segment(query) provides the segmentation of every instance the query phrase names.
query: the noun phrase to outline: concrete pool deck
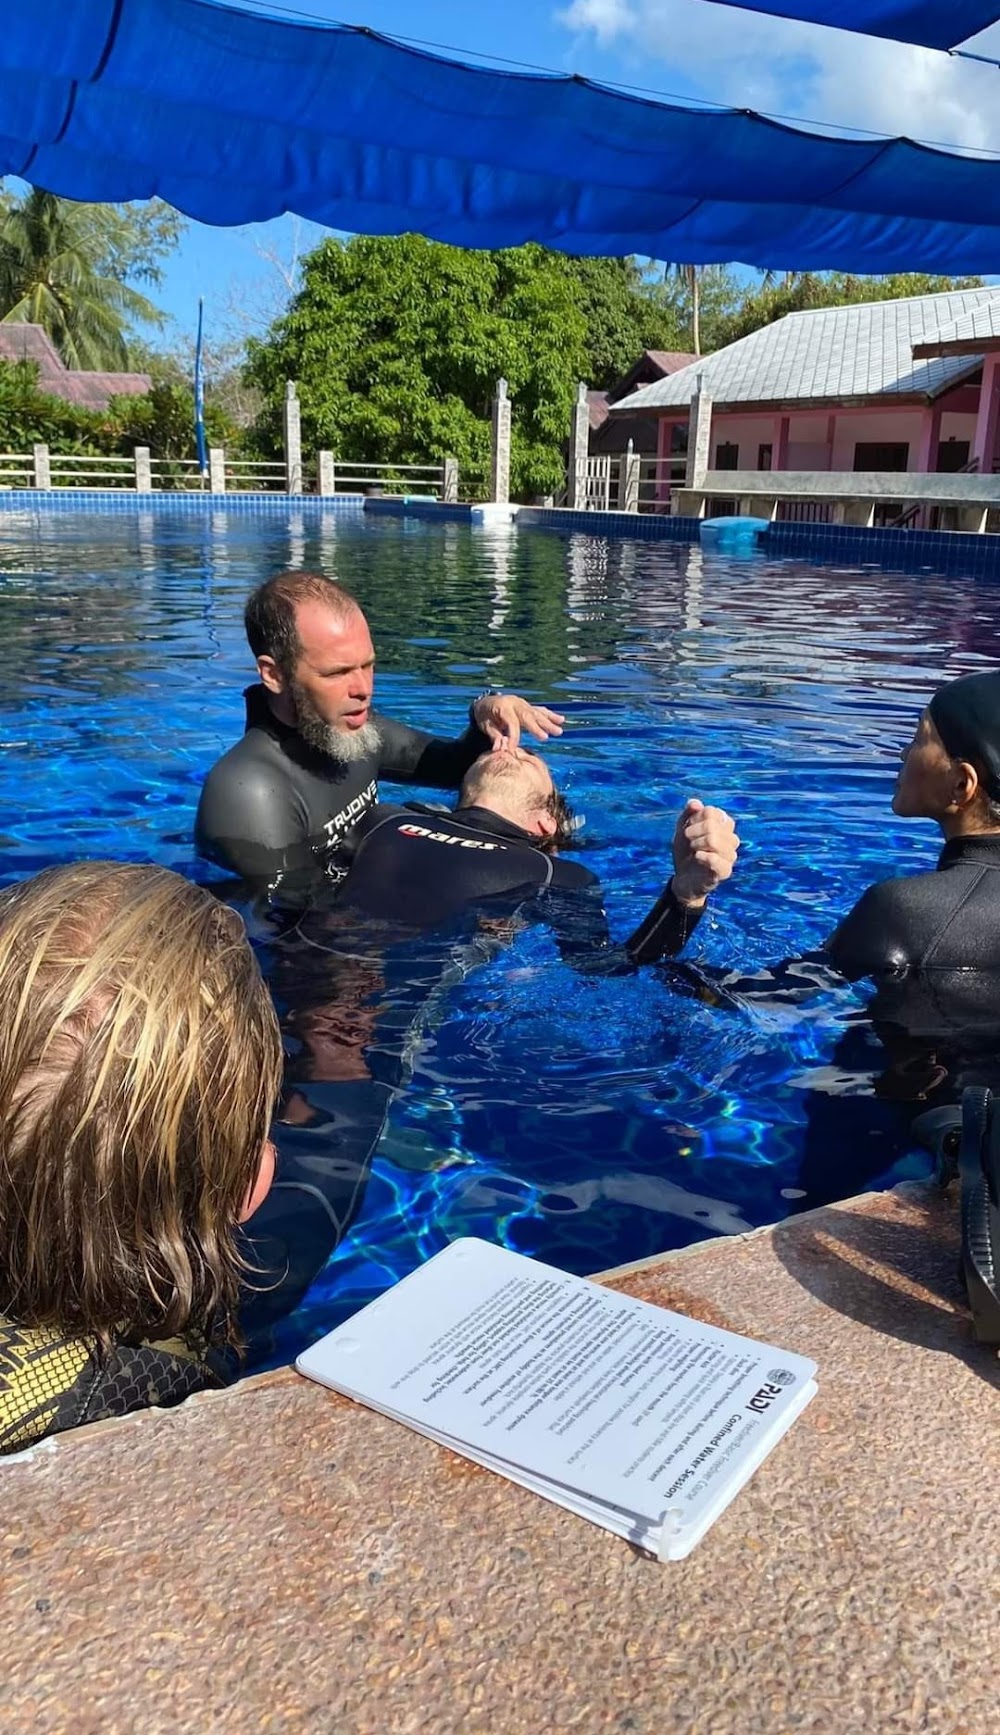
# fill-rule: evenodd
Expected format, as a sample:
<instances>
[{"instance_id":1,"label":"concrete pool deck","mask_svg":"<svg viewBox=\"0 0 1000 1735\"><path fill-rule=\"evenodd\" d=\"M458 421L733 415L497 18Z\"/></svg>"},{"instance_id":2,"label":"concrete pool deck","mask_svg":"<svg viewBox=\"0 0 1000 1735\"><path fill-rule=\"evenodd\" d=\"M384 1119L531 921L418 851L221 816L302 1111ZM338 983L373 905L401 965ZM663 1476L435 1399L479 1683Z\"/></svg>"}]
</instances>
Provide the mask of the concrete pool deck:
<instances>
[{"instance_id":1,"label":"concrete pool deck","mask_svg":"<svg viewBox=\"0 0 1000 1735\"><path fill-rule=\"evenodd\" d=\"M836 1735L915 1731L984 1735L996 1727L993 1651L997 1624L998 1358L973 1342L957 1284L957 1200L914 1185L812 1212L743 1237L713 1241L612 1274L610 1281L644 1298L815 1357L820 1395L688 1559L670 1566L284 1369L169 1411L82 1431L0 1466L0 1722L5 1732L315 1732L626 1731L736 1735L807 1730Z\"/></svg>"}]
</instances>

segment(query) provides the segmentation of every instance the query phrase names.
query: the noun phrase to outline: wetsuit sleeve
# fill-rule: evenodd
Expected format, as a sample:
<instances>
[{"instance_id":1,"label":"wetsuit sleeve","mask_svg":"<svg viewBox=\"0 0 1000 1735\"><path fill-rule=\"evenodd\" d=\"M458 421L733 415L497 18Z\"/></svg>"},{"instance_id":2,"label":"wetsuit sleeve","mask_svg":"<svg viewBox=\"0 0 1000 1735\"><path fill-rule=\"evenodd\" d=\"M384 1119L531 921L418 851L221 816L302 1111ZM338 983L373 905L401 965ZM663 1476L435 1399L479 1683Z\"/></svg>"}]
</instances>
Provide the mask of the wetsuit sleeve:
<instances>
[{"instance_id":1,"label":"wetsuit sleeve","mask_svg":"<svg viewBox=\"0 0 1000 1735\"><path fill-rule=\"evenodd\" d=\"M470 712L470 724L464 734L453 740L442 739L382 716L377 719L381 740L378 769L380 776L390 781L447 789L457 789L470 766L491 744L488 737L472 722Z\"/></svg>"},{"instance_id":2,"label":"wetsuit sleeve","mask_svg":"<svg viewBox=\"0 0 1000 1735\"><path fill-rule=\"evenodd\" d=\"M237 767L223 759L210 772L203 787L196 816L195 837L199 853L242 877L258 879L272 876L275 872L308 867L314 859L312 848L304 835L303 819L287 779L271 776L266 765L256 765L245 758Z\"/></svg>"},{"instance_id":3,"label":"wetsuit sleeve","mask_svg":"<svg viewBox=\"0 0 1000 1735\"><path fill-rule=\"evenodd\" d=\"M826 957L833 968L849 981L906 967L907 949L898 944L898 881L879 882L867 890L840 924L826 946Z\"/></svg>"},{"instance_id":4,"label":"wetsuit sleeve","mask_svg":"<svg viewBox=\"0 0 1000 1735\"><path fill-rule=\"evenodd\" d=\"M706 905L693 909L681 904L673 893L672 882L668 882L656 903L643 921L626 943L626 952L634 964L641 965L654 962L663 957L674 957L681 951L700 921Z\"/></svg>"}]
</instances>

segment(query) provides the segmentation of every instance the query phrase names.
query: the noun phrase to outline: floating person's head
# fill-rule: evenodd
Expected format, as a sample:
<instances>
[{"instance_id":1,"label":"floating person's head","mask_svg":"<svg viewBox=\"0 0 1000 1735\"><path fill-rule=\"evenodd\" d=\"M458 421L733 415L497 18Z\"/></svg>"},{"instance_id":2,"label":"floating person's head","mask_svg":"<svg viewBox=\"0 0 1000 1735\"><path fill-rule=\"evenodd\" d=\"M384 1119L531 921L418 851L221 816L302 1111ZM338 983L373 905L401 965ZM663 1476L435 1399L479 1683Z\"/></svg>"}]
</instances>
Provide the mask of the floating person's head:
<instances>
[{"instance_id":1,"label":"floating person's head","mask_svg":"<svg viewBox=\"0 0 1000 1735\"><path fill-rule=\"evenodd\" d=\"M235 1232L264 1199L274 1173L269 1128L281 1083L282 1054L276 1015L239 917L207 892L163 868L87 861L44 872L0 893L0 1215L0 1314L24 1326L49 1326L108 1345L121 1335L160 1338L193 1332L220 1339L231 1336L243 1266Z\"/></svg>"},{"instance_id":2,"label":"floating person's head","mask_svg":"<svg viewBox=\"0 0 1000 1735\"><path fill-rule=\"evenodd\" d=\"M483 753L469 769L462 783L458 808L479 807L496 813L529 833L542 849L555 850L572 842L574 831L573 814L564 796L557 790L547 765L539 755L522 748Z\"/></svg>"},{"instance_id":3,"label":"floating person's head","mask_svg":"<svg viewBox=\"0 0 1000 1735\"><path fill-rule=\"evenodd\" d=\"M246 634L263 684L310 746L343 762L366 757L378 747L378 730L371 718L375 654L367 619L355 599L336 582L319 573L290 571L272 578L252 592L245 609Z\"/></svg>"},{"instance_id":4,"label":"floating person's head","mask_svg":"<svg viewBox=\"0 0 1000 1735\"><path fill-rule=\"evenodd\" d=\"M941 685L922 714L912 740L905 750L893 800L893 811L904 817L925 817L937 820L947 832L1000 831L1000 671L964 676Z\"/></svg>"}]
</instances>

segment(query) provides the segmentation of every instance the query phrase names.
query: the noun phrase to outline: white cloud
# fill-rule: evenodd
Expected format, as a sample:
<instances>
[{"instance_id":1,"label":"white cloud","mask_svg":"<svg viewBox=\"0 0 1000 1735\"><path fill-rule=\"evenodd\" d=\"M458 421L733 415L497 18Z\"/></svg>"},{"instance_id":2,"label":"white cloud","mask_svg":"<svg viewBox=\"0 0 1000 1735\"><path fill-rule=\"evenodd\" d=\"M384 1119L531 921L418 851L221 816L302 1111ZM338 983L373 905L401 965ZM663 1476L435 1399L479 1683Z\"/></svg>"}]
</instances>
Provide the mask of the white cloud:
<instances>
[{"instance_id":1,"label":"white cloud","mask_svg":"<svg viewBox=\"0 0 1000 1735\"><path fill-rule=\"evenodd\" d=\"M614 68L607 64L598 76L672 89L679 78L707 99L769 112L972 148L1000 148L1000 71L928 50L713 4L709 0L575 0L556 17L579 37L593 36L616 56ZM1000 54L997 28L975 40L976 52Z\"/></svg>"},{"instance_id":2,"label":"white cloud","mask_svg":"<svg viewBox=\"0 0 1000 1735\"><path fill-rule=\"evenodd\" d=\"M559 15L559 22L575 32L593 32L601 43L605 43L632 32L637 24L637 15L629 0L573 0L568 8Z\"/></svg>"}]
</instances>

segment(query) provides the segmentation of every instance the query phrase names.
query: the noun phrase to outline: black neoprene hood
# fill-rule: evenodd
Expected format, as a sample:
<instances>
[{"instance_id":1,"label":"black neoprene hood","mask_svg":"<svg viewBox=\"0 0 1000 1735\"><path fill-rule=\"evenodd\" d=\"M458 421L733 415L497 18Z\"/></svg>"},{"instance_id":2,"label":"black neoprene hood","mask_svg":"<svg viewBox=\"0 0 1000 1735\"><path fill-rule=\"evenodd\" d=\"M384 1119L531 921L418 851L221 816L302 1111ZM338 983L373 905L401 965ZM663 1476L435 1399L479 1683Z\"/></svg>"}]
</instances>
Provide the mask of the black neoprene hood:
<instances>
[{"instance_id":1,"label":"black neoprene hood","mask_svg":"<svg viewBox=\"0 0 1000 1735\"><path fill-rule=\"evenodd\" d=\"M937 690L929 703L930 716L947 751L952 758L970 761L979 772L985 791L991 800L1000 800L1000 671L964 676L947 683Z\"/></svg>"}]
</instances>

